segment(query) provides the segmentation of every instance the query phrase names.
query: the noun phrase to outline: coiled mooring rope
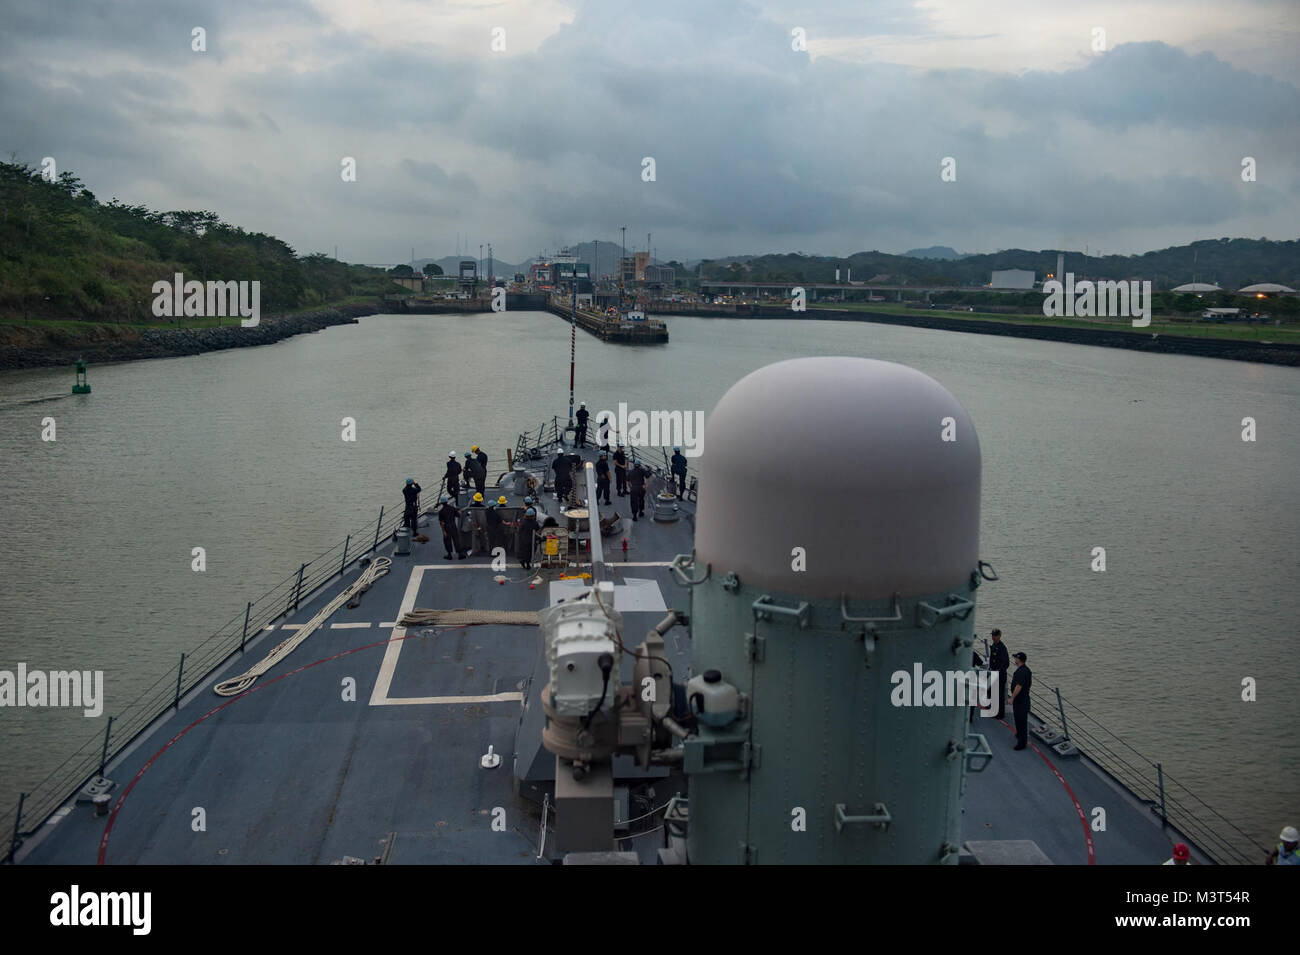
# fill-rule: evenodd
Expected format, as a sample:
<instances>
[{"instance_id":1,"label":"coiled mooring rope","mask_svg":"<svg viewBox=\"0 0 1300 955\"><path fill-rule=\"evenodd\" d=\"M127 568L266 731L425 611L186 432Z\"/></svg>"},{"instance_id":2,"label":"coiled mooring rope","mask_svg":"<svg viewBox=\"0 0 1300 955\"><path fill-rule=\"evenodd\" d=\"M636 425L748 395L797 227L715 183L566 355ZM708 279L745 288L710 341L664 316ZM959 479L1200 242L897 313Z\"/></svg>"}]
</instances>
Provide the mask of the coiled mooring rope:
<instances>
[{"instance_id":1,"label":"coiled mooring rope","mask_svg":"<svg viewBox=\"0 0 1300 955\"><path fill-rule=\"evenodd\" d=\"M385 557L376 557L352 585L339 594L319 611L313 618L299 629L295 635L281 642L261 661L243 674L215 685L214 690L219 696L235 696L245 691L262 675L287 656L310 635L322 625L357 593L367 588L376 580L388 572L392 561Z\"/></svg>"}]
</instances>

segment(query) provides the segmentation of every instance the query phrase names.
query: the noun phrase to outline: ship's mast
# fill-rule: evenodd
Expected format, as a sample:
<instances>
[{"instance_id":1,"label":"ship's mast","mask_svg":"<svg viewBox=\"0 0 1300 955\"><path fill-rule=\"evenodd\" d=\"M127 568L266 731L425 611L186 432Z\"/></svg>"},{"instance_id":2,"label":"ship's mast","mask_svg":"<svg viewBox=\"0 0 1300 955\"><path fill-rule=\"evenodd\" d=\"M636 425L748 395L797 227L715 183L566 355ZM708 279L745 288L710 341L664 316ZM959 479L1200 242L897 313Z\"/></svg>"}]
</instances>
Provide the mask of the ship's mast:
<instances>
[{"instance_id":1,"label":"ship's mast","mask_svg":"<svg viewBox=\"0 0 1300 955\"><path fill-rule=\"evenodd\" d=\"M569 397L569 404L568 427L574 427L574 386L575 378L576 344L577 278L576 257L572 269L571 281L572 289L571 336L570 392Z\"/></svg>"}]
</instances>

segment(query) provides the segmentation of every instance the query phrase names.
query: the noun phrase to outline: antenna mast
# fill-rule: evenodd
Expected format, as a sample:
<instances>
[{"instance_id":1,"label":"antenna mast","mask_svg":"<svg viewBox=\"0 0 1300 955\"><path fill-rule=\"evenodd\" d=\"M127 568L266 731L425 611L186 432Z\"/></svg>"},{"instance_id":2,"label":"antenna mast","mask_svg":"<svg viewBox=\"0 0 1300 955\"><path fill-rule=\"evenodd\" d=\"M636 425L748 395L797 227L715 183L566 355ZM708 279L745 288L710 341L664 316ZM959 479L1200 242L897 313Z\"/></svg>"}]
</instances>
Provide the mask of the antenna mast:
<instances>
[{"instance_id":1,"label":"antenna mast","mask_svg":"<svg viewBox=\"0 0 1300 955\"><path fill-rule=\"evenodd\" d=\"M572 300L571 325L571 353L569 405L568 426L571 428L575 426L574 417L574 391L576 352L576 322L577 300L577 282L576 255L571 274Z\"/></svg>"}]
</instances>

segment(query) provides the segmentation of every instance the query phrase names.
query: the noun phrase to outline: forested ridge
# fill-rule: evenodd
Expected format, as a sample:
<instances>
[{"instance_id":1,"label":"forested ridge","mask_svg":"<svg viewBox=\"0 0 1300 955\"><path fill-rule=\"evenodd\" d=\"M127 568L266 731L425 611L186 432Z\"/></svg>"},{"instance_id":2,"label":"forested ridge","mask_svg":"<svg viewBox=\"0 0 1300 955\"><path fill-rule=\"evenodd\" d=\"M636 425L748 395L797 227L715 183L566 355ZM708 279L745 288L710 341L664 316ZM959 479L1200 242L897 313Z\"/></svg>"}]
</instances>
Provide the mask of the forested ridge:
<instances>
[{"instance_id":1,"label":"forested ridge","mask_svg":"<svg viewBox=\"0 0 1300 955\"><path fill-rule=\"evenodd\" d=\"M188 210L160 212L114 199L103 203L75 176L66 170L51 182L41 171L21 163L0 163L0 316L140 324L165 323L152 314L153 284L182 272L186 280L259 281L261 310L270 314L338 302L355 295L377 295L389 282L380 269L343 263L323 254L298 255L286 242L266 233L251 232L224 222L213 212Z\"/></svg>"}]
</instances>

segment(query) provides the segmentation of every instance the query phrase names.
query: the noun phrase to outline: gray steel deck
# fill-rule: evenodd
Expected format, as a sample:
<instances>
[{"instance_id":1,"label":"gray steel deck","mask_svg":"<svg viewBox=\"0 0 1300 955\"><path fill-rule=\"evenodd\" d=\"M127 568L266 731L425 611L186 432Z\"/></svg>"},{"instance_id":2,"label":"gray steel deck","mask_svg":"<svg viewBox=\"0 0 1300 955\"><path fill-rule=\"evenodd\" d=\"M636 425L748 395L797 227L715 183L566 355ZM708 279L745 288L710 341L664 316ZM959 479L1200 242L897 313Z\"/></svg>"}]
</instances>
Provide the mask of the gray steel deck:
<instances>
[{"instance_id":1,"label":"gray steel deck","mask_svg":"<svg viewBox=\"0 0 1300 955\"><path fill-rule=\"evenodd\" d=\"M1171 828L1162 829L1158 815L1084 757L1062 758L1030 734L1028 749L1015 752L1015 730L1008 705L1005 720L977 717L971 729L986 736L995 756L984 773L967 773L962 835L963 842L990 840L1032 840L1054 864L1160 864L1170 857L1174 842L1189 840ZM1097 808L1104 810L1105 831L1092 830ZM1210 861L1197 854L1196 862Z\"/></svg>"},{"instance_id":2,"label":"gray steel deck","mask_svg":"<svg viewBox=\"0 0 1300 955\"><path fill-rule=\"evenodd\" d=\"M431 540L395 557L390 543L379 550L394 562L354 609L343 609L249 691L230 700L212 693L213 684L243 672L359 575L356 568L309 597L294 616L249 644L247 651L189 695L107 768L116 785L110 815L96 819L89 805L66 804L18 853L17 861L40 864L123 864L330 863L349 857L395 863L536 863L541 825L537 801L546 794L551 756L523 746L519 755L535 770L517 791L511 766L518 728L537 726L536 685L528 685L541 647L535 625L401 628L394 624L411 607L535 610L572 591L558 570L523 571L513 559L500 586L486 556L446 562L436 521L426 516L421 525ZM1085 761L1061 759L1040 744L1018 753L1008 724L977 718L974 730L986 734L995 755L986 772L968 775L962 841L1031 840L1056 864L1077 864L1098 863L1158 864L1168 857L1171 842L1149 809ZM692 551L694 507L685 501L677 523L630 522L626 497L601 510L625 515L623 532L605 539L605 557L618 590L629 646L663 617L664 606L688 609L688 595L667 570L673 555ZM689 635L678 627L666 637L675 683L687 679ZM654 801L658 806L686 785L658 768ZM648 862L662 835L648 834L620 847L637 849ZM1097 806L1106 809L1107 830L1094 833L1084 822ZM503 759L495 770L478 765L490 745ZM633 661L625 656L621 678L630 682ZM554 495L545 495L543 508L555 513ZM492 826L504 809L504 830Z\"/></svg>"}]
</instances>

